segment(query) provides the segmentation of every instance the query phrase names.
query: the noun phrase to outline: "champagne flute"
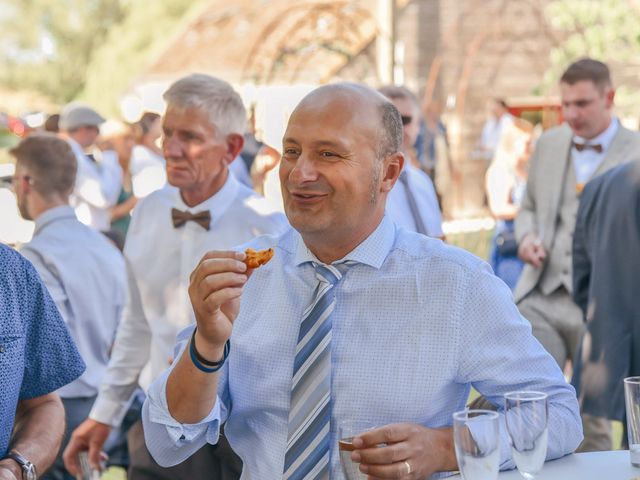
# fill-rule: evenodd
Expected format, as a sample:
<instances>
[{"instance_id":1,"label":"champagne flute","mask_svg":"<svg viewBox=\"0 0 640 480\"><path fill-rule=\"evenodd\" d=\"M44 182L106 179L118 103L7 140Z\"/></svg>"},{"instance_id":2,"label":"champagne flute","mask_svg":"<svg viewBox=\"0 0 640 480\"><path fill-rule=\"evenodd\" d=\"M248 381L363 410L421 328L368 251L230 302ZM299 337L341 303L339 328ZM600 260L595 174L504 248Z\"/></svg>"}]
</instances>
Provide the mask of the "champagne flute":
<instances>
[{"instance_id":1,"label":"champagne flute","mask_svg":"<svg viewBox=\"0 0 640 480\"><path fill-rule=\"evenodd\" d=\"M362 433L376 428L376 425L371 422L365 421L357 421L347 420L339 423L338 429L339 435L339 451L341 464L346 480L366 480L367 475L359 471L359 464L352 461L351 456L351 452L355 449L353 445L353 438Z\"/></svg>"},{"instance_id":2,"label":"champagne flute","mask_svg":"<svg viewBox=\"0 0 640 480\"><path fill-rule=\"evenodd\" d=\"M499 430L499 416L497 412L486 410L476 410L472 409L453 413L454 425L454 445L459 468L463 480L496 480L498 475L500 455Z\"/></svg>"},{"instance_id":3,"label":"champagne flute","mask_svg":"<svg viewBox=\"0 0 640 480\"><path fill-rule=\"evenodd\" d=\"M532 391L518 391L505 394L505 410L506 424L510 440L512 456L519 472L527 480L533 480L541 470L546 458L548 435L548 410L547 393Z\"/></svg>"}]
</instances>

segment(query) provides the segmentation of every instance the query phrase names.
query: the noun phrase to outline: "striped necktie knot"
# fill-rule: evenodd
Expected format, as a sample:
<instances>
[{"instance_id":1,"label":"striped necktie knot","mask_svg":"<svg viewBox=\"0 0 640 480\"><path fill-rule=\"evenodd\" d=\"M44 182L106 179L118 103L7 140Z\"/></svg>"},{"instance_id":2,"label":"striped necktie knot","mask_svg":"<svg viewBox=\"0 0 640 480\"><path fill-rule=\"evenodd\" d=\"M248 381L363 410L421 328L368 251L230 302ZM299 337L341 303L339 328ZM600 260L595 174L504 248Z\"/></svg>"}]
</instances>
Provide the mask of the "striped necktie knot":
<instances>
[{"instance_id":1,"label":"striped necktie knot","mask_svg":"<svg viewBox=\"0 0 640 480\"><path fill-rule=\"evenodd\" d=\"M313 262L312 264L314 267L317 279L322 283L327 283L333 286L337 285L342 277L351 266L355 265L356 262L352 261L347 261L339 264L326 265Z\"/></svg>"}]
</instances>

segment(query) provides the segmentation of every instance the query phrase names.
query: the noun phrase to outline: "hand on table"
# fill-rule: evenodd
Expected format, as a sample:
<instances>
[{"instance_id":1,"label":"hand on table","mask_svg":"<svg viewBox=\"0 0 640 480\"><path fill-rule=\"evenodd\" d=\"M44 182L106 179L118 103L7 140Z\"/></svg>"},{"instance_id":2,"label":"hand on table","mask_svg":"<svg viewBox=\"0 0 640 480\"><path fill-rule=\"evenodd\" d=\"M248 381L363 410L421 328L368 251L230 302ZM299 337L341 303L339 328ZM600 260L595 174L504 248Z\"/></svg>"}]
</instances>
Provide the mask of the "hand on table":
<instances>
[{"instance_id":1,"label":"hand on table","mask_svg":"<svg viewBox=\"0 0 640 480\"><path fill-rule=\"evenodd\" d=\"M352 453L352 460L360 464L360 471L368 475L370 480L387 479L416 480L425 478L438 471L456 470L456 465L452 429L431 429L414 423L400 423L387 425L383 427L366 432L354 437L353 444L355 449Z\"/></svg>"}]
</instances>

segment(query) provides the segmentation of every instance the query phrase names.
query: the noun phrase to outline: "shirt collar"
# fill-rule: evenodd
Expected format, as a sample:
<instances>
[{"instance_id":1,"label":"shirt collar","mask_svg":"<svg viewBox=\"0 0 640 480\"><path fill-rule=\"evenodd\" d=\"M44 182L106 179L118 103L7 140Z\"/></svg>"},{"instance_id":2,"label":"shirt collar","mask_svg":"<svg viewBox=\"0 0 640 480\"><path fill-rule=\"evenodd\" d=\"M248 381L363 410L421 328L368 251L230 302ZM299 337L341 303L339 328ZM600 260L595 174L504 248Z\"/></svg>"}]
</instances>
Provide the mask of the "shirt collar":
<instances>
[{"instance_id":1,"label":"shirt collar","mask_svg":"<svg viewBox=\"0 0 640 480\"><path fill-rule=\"evenodd\" d=\"M44 227L55 221L62 219L76 219L75 211L71 207L67 205L56 207L47 210L40 215L35 219L35 223L34 236L38 234Z\"/></svg>"},{"instance_id":2,"label":"shirt collar","mask_svg":"<svg viewBox=\"0 0 640 480\"><path fill-rule=\"evenodd\" d=\"M617 118L613 117L611 121L609 126L600 134L593 138L588 140L578 136L574 136L574 142L582 144L599 144L603 147L603 152L606 151L612 142L619 128L619 122Z\"/></svg>"},{"instance_id":3,"label":"shirt collar","mask_svg":"<svg viewBox=\"0 0 640 480\"><path fill-rule=\"evenodd\" d=\"M175 193L174 202L175 208L193 213L199 212L205 210L211 211L212 224L215 219L220 218L233 203L237 195L239 184L232 173L228 172L227 179L220 190L213 195L197 205L190 207L185 204L181 196L179 189L175 188Z\"/></svg>"},{"instance_id":4,"label":"shirt collar","mask_svg":"<svg viewBox=\"0 0 640 480\"><path fill-rule=\"evenodd\" d=\"M353 250L344 257L332 263L337 264L349 261L365 264L377 269L381 268L391 249L395 240L395 225L386 214L380 223L374 231L362 242ZM294 262L296 266L306 263L311 262L322 264L312 252L308 249L299 233L297 233L297 243L294 248Z\"/></svg>"}]
</instances>

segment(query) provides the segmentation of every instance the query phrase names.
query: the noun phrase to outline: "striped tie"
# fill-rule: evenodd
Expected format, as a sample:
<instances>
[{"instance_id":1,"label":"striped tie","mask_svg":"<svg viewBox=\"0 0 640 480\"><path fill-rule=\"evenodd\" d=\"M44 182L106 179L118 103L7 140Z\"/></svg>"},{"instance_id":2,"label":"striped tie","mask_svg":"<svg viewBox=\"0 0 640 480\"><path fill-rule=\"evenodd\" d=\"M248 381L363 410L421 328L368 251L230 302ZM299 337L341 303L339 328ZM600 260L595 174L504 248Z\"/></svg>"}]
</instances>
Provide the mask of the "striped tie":
<instances>
[{"instance_id":1,"label":"striped tie","mask_svg":"<svg viewBox=\"0 0 640 480\"><path fill-rule=\"evenodd\" d=\"M335 306L335 287L342 277L349 265L345 263L338 266L332 265L324 265L313 263L319 283L311 305L305 310L300 328L294 363L287 449L285 457L284 480L316 480L329 478L330 433L331 337L331 315Z\"/></svg>"}]
</instances>

